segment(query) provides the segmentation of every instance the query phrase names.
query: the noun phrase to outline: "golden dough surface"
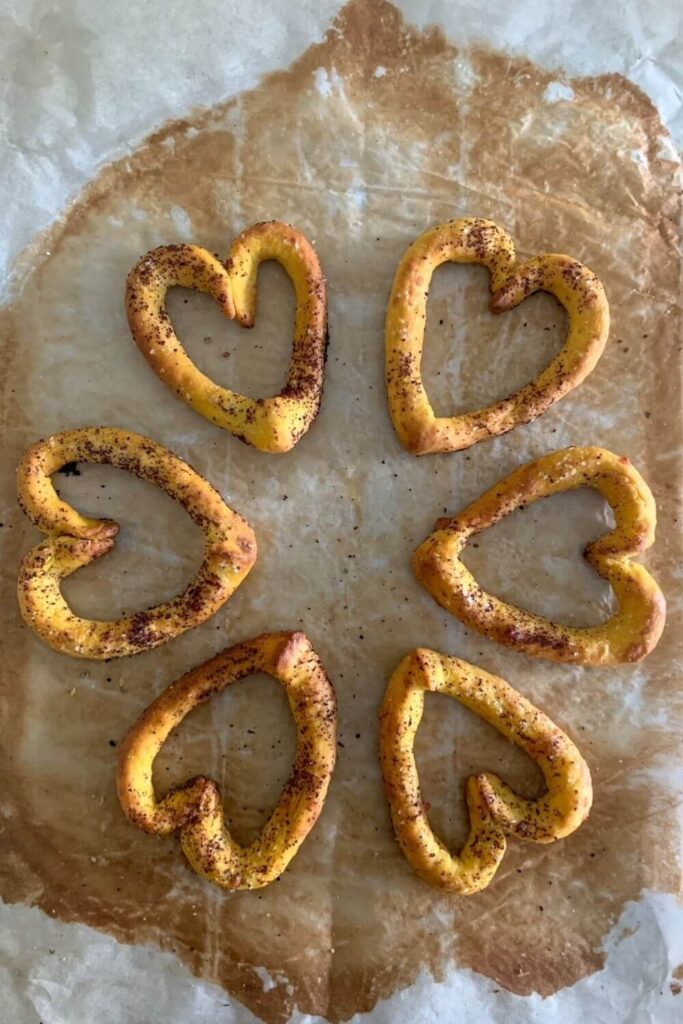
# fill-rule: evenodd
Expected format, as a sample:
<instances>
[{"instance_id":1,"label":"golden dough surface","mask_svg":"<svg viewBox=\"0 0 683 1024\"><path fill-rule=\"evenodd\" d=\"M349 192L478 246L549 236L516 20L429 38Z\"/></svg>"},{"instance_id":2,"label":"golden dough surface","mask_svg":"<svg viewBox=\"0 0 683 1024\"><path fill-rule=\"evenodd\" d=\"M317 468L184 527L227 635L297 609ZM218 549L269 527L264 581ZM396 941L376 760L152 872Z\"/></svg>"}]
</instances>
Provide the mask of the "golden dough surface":
<instances>
[{"instance_id":1,"label":"golden dough surface","mask_svg":"<svg viewBox=\"0 0 683 1024\"><path fill-rule=\"evenodd\" d=\"M417 455L461 450L535 419L581 383L594 368L603 351L609 332L609 308L602 284L594 273L571 256L546 252L520 264L515 261L515 246L509 235L494 222L479 218L469 217L443 223L424 232L407 250L397 268L387 311L385 334L385 372L390 412L394 427L405 449ZM529 296L541 290L553 294L569 315L569 331L563 348L534 379L504 399L474 412L448 417L437 417L424 387L421 370L430 282L434 271L446 261L462 264L480 264L488 269L492 294L488 309L495 314L513 310Z\"/></svg>"},{"instance_id":2,"label":"golden dough surface","mask_svg":"<svg viewBox=\"0 0 683 1024\"><path fill-rule=\"evenodd\" d=\"M117 786L121 807L132 822L148 832L164 836L178 830L183 851L194 871L221 887L232 890L261 888L280 877L321 814L336 759L336 700L334 690L315 651L303 632L267 634L231 647L177 680L152 703L128 732L120 748ZM152 779L152 763L169 735L192 709L252 672L264 671L282 682L296 726L297 744L293 769L276 806L256 839L246 848L239 845L226 828L219 789L214 781L200 775L170 790L163 798L157 800Z\"/></svg>"},{"instance_id":3,"label":"golden dough surface","mask_svg":"<svg viewBox=\"0 0 683 1024\"><path fill-rule=\"evenodd\" d=\"M438 519L433 533L414 551L413 566L416 576L438 603L471 627L493 639L532 656L587 665L609 665L642 660L656 647L664 627L667 605L658 584L643 566L630 560L655 542L656 506L649 487L629 459L597 447L572 447L548 454L516 470L455 516ZM613 589L619 608L606 622L587 628L568 627L505 602L484 591L459 557L468 540L513 511L548 495L590 486L602 494L611 507L617 522L613 530L588 544L583 553L587 561Z\"/></svg>"},{"instance_id":4,"label":"golden dough surface","mask_svg":"<svg viewBox=\"0 0 683 1024\"><path fill-rule=\"evenodd\" d=\"M327 286L314 248L302 234L289 225L273 221L254 225L236 237L224 266L215 255L196 245L177 244L158 247L142 257L128 275L126 287L126 310L133 339L151 367L174 392L204 417L263 452L280 453L289 451L310 428L318 413L322 396L327 345ZM275 260L283 266L295 287L296 315L292 355L286 383L281 392L273 397L253 399L218 385L195 365L179 340L165 307L166 295L170 287L181 286L211 295L225 316L248 328L255 324L258 268L264 260Z\"/></svg>"},{"instance_id":5,"label":"golden dough surface","mask_svg":"<svg viewBox=\"0 0 683 1024\"><path fill-rule=\"evenodd\" d=\"M570 835L586 819L592 804L592 786L589 768L573 742L548 717L502 679L464 661L422 648L411 652L401 662L389 680L380 712L380 757L385 789L397 838L412 867L425 882L462 896L479 892L490 884L505 854L508 836L544 844ZM469 836L459 855L453 855L431 829L421 792L414 752L415 737L423 714L425 692L446 693L484 719L536 761L544 775L548 792L533 801L518 796L497 774L487 773L470 776L466 783L466 798L470 825Z\"/></svg>"},{"instance_id":6,"label":"golden dough surface","mask_svg":"<svg viewBox=\"0 0 683 1024\"><path fill-rule=\"evenodd\" d=\"M207 620L228 600L253 567L257 552L255 535L247 522L226 504L214 487L185 462L152 439L113 427L88 427L63 432L35 443L25 453L17 471L17 491L23 511L48 538L25 555L19 568L18 593L20 609L26 623L53 649L77 657L103 660L135 654L158 646ZM119 527L113 520L86 518L59 497L50 477L65 465L79 461L110 464L152 482L178 501L204 533L204 558L197 574L181 594L169 601L115 620L90 620L74 615L61 592L61 580L112 550Z\"/></svg>"}]
</instances>

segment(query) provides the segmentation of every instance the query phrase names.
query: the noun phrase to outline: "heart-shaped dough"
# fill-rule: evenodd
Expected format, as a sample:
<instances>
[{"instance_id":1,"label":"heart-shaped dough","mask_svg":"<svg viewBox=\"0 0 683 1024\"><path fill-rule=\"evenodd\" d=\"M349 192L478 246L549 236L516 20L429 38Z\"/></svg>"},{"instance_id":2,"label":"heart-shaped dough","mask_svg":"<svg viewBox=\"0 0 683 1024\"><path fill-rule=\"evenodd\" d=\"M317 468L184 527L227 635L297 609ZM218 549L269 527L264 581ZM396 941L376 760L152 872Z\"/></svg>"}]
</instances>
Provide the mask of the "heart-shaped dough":
<instances>
[{"instance_id":1,"label":"heart-shaped dough","mask_svg":"<svg viewBox=\"0 0 683 1024\"><path fill-rule=\"evenodd\" d=\"M137 345L152 368L180 398L207 419L264 452L288 452L309 429L317 415L322 397L327 345L327 286L314 248L303 235L290 226L276 221L253 225L236 238L225 266L206 249L186 244L162 246L146 254L127 276L126 307L130 328ZM252 327L255 321L258 267L262 261L278 260L293 281L296 297L296 317L292 357L285 387L277 396L255 400L217 385L193 363L177 336L165 308L166 293L170 287L180 286L201 291L213 297L224 314L244 327Z\"/></svg>"},{"instance_id":2,"label":"heart-shaped dough","mask_svg":"<svg viewBox=\"0 0 683 1024\"><path fill-rule=\"evenodd\" d=\"M127 734L120 748L117 787L122 809L133 823L148 832L165 835L179 829L182 848L194 871L225 889L257 889L279 878L320 816L336 760L336 700L334 690L315 651L303 632L266 634L229 648L176 681L153 702ZM258 837L247 849L237 844L226 827L217 783L203 776L193 778L157 801L152 780L153 761L168 737L192 709L253 672L265 672L279 680L285 688L297 731L297 745L294 766L277 805Z\"/></svg>"},{"instance_id":3,"label":"heart-shaped dough","mask_svg":"<svg viewBox=\"0 0 683 1024\"><path fill-rule=\"evenodd\" d=\"M536 418L583 381L596 364L604 348L609 330L609 309L604 290L596 275L570 256L545 253L516 266L513 240L493 222L469 218L451 221L428 230L409 246L396 272L386 318L385 359L389 409L396 432L405 448L416 455L462 450ZM489 270L492 295L488 309L497 314L514 308L537 290L553 293L569 314L569 333L561 351L538 377L510 396L482 410L451 417L436 417L422 382L421 367L429 286L435 269L445 261L482 264Z\"/></svg>"},{"instance_id":4,"label":"heart-shaped dough","mask_svg":"<svg viewBox=\"0 0 683 1024\"><path fill-rule=\"evenodd\" d=\"M588 767L572 741L543 713L500 678L462 660L425 649L416 649L404 658L390 678L380 712L380 761L395 832L402 849L416 873L427 883L465 896L483 890L491 881L505 853L507 835L537 843L548 843L571 834L587 817L592 803L592 785ZM455 698L527 753L541 767L547 786L547 793L535 800L527 800L514 793L497 775L488 773L470 777L465 786L470 822L470 835L459 856L452 855L431 829L423 801L414 754L415 737L423 714L425 691L440 692Z\"/></svg>"},{"instance_id":5,"label":"heart-shaped dough","mask_svg":"<svg viewBox=\"0 0 683 1024\"><path fill-rule=\"evenodd\" d=\"M160 645L209 619L228 599L250 571L257 557L256 539L248 523L227 506L218 492L187 463L154 441L131 432L109 427L91 427L62 432L33 445L24 455L17 474L19 502L31 521L49 538L24 556L19 572L18 595L23 618L44 641L57 650L77 657L103 659L135 654ZM180 503L205 535L204 559L197 575L181 595L154 607L111 622L79 618L70 609L60 590L60 580L112 549L119 526L112 521L86 518L58 497L50 477L69 462L108 463L154 483Z\"/></svg>"},{"instance_id":6,"label":"heart-shaped dough","mask_svg":"<svg viewBox=\"0 0 683 1024\"><path fill-rule=\"evenodd\" d=\"M650 489L629 460L597 447L570 447L547 455L516 470L453 518L438 519L434 531L413 554L413 567L418 579L438 602L467 625L501 643L530 655L557 661L592 665L639 661L654 649L662 633L666 611L664 596L656 582L642 565L630 561L631 557L647 549L655 540L656 506ZM611 506L616 520L615 529L587 545L584 556L598 574L610 583L618 600L618 611L605 622L591 628L571 628L506 603L482 590L458 556L469 539L515 509L549 495L588 486L600 492Z\"/></svg>"}]
</instances>

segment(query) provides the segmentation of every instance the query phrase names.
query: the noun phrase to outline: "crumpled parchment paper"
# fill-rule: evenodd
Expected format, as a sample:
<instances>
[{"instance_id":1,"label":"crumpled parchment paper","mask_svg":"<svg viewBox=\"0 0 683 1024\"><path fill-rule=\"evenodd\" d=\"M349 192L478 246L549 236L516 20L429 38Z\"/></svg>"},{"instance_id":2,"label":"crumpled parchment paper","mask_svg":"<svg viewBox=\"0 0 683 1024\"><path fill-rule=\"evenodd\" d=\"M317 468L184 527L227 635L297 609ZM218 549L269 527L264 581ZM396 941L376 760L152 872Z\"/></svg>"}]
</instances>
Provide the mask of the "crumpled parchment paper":
<instances>
[{"instance_id":1,"label":"crumpled parchment paper","mask_svg":"<svg viewBox=\"0 0 683 1024\"><path fill-rule=\"evenodd\" d=\"M545 68L524 55L459 38L456 6L416 5L419 22L442 21L446 28L415 28L384 0L353 0L321 42L250 90L165 125L126 157L101 169L60 221L23 253L4 312L3 583L6 651L2 666L3 832L0 884L9 928L46 939L55 925L14 904L29 904L71 926L59 932L71 957L88 944L86 924L133 945L127 971L153 954L134 945L151 943L190 967L197 1020L224 1003L236 1021L239 1002L268 1022L303 1013L337 1021L368 1010L426 1020L461 1001L473 1020L567 1019L572 1006L606 1021L625 1019L617 995L632 978L634 1020L673 1020L680 985L670 896L679 888L680 701L676 574L681 538L675 522L680 478L680 309L675 151L649 97L618 72L584 78ZM14 504L12 472L27 443L64 428L89 424L123 425L158 439L196 466L255 527L261 553L251 576L214 620L154 652L105 664L73 660L46 649L21 622L14 596L18 556L40 538ZM340 758L323 816L283 879L259 893L226 894L199 880L185 865L176 840L152 838L132 828L118 808L114 787L116 747L131 722L176 676L237 640L288 627L306 630L338 690ZM472 634L438 608L411 576L409 556L440 514L455 512L522 462L568 444L599 444L630 456L654 489L660 516L657 543L644 557L671 600L668 626L656 652L640 665L614 669L575 668L531 660ZM569 252L600 274L611 302L613 327L605 356L583 386L536 422L464 453L417 459L402 451L389 422L383 383L383 316L395 266L408 243L428 225L465 214L493 218L511 232L523 258L544 250ZM504 676L573 736L594 772L595 804L589 821L569 839L545 848L513 844L491 888L468 901L440 894L415 878L393 839L377 766L376 714L387 677L404 653L417 644L453 653ZM273 218L291 221L315 242L330 285L330 351L322 415L288 456L263 456L207 423L173 397L142 360L129 335L122 304L125 275L140 254L159 243L191 240L225 255L233 236L250 223ZM446 267L437 272L430 295L424 373L437 413L476 408L524 384L563 343L565 316L549 296L534 296L514 312L495 319L486 312L487 277L481 268ZM82 615L109 617L168 598L192 576L201 540L178 506L151 486L109 468L79 466L80 476L58 476L59 491L84 511L114 517L122 526L115 552L66 581L64 592ZM293 754L293 729L277 682L260 677L243 683L191 716L157 759L159 788L201 771L219 780L230 826L241 841L253 836L277 798ZM508 518L481 537L465 558L487 589L565 622L586 625L610 613L611 595L579 557L584 543L609 528L610 517L595 493L579 492L548 499ZM227 322L205 297L177 291L168 304L177 330L200 367L237 390L260 396L279 390L289 355L294 300L285 274L269 265L260 272L258 325L249 333ZM429 699L416 749L434 829L456 847L467 833L461 784L472 771L494 769L527 795L540 791L536 768L491 729L449 700ZM82 990L74 976L36 988L27 941L15 940L12 997L50 1021L86 1019L63 995ZM89 1014L107 1020L108 943L93 937ZM142 977L118 1021L150 1019L160 986ZM624 937L633 926L660 937L635 958ZM608 978L612 995L596 1010L595 993ZM619 965L641 963L642 979Z\"/></svg>"}]
</instances>

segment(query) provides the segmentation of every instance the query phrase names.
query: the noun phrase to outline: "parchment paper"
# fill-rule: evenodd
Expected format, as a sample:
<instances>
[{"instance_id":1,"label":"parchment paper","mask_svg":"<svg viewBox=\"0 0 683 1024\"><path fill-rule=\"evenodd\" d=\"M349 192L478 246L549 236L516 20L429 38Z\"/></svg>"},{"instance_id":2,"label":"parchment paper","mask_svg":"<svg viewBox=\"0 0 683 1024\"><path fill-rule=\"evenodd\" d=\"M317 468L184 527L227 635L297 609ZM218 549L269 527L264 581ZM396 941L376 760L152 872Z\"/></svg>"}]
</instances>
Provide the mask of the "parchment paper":
<instances>
[{"instance_id":1,"label":"parchment paper","mask_svg":"<svg viewBox=\"0 0 683 1024\"><path fill-rule=\"evenodd\" d=\"M5 618L2 694L4 778L0 891L7 904L29 904L60 920L99 928L124 943L150 943L188 964L207 1002L174 1014L169 974L167 1020L204 1019L235 998L267 1022L304 1013L340 1021L414 986L386 1019L428 1020L469 1007L473 1020L569 1020L559 996L576 991L575 1009L606 1021L625 1019L615 994L626 984L634 1020L673 1020L680 983L675 937L681 923L666 895L679 892L681 727L677 514L680 477L680 324L676 160L655 106L619 73L576 79L473 42L458 46L457 26L416 30L382 0L357 0L344 9L325 40L248 92L164 126L127 157L102 169L60 221L25 253L5 312L2 578ZM18 558L39 536L14 506L12 472L25 446L41 435L85 424L114 424L150 434L196 466L253 525L259 542L259 561L247 581L214 620L152 653L107 664L76 661L47 650L22 623L13 597ZM271 629L304 628L336 685L340 714L340 760L322 818L281 881L258 893L225 894L198 879L184 864L177 842L145 836L124 820L114 792L116 745L142 709L179 674L232 643ZM411 576L409 556L439 515L459 509L522 462L567 444L600 444L631 457L656 492L660 521L657 544L644 558L671 600L667 628L657 651L640 666L582 670L531 660L472 634L438 608ZM431 223L467 214L493 218L513 234L523 258L544 250L569 252L600 274L611 302L613 325L605 356L582 387L536 422L466 453L417 459L403 452L390 427L383 384L383 316L395 266L408 243ZM376 761L376 714L387 677L404 653L417 644L459 655L507 678L573 736L592 767L596 799L590 819L574 836L546 848L512 844L492 887L468 901L440 894L415 878L393 839ZM211 426L174 398L143 362L128 333L122 302L125 274L141 253L160 243L192 240L222 254L243 227L271 217L292 222L316 242L330 291L330 354L322 413L308 436L287 456L265 456ZM439 414L474 408L504 396L534 375L563 343L564 315L549 296L535 296L501 319L487 314L485 271L450 267L438 271L431 290L424 364L427 386ZM152 487L106 467L81 467L79 476L58 478L60 492L85 512L112 516L123 527L114 553L71 578L63 589L79 613L106 618L168 598L193 574L201 542L180 508ZM562 621L583 626L609 614L611 595L579 557L584 543L609 528L610 516L594 493L555 497L506 519L467 551L466 560L487 589ZM293 728L276 682L249 679L191 717L157 760L159 788L201 771L219 780L230 827L241 841L253 836L277 798L293 753ZM227 322L205 298L178 291L168 304L177 330L200 367L237 390L260 396L279 390L289 356L294 301L285 274L268 265L260 272L258 325L249 334ZM418 762L434 829L456 847L467 833L461 785L470 772L494 769L528 796L541 791L535 768L490 728L448 700L430 698L418 738ZM15 948L18 1007L25 998L47 1020L157 1020L159 983L140 973L135 1005L107 1018L108 944L93 937L89 1017L53 983L52 999L35 1000L21 936ZM657 935L622 978L608 963L626 963L625 930L648 919ZM594 992L614 976L599 1017ZM129 970L148 960L148 951L132 949ZM35 919L22 916L14 926L30 936ZM488 979L485 999L469 978ZM64 930L71 951L85 946Z\"/></svg>"}]
</instances>

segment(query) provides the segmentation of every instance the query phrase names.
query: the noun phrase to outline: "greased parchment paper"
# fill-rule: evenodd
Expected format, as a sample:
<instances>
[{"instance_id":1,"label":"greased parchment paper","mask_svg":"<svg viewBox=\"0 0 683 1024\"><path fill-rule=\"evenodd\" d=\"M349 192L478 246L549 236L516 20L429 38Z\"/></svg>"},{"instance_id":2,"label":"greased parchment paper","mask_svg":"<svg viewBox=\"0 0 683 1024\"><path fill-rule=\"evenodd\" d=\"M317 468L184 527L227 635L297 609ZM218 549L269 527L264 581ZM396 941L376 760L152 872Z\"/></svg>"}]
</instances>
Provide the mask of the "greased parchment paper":
<instances>
[{"instance_id":1,"label":"greased parchment paper","mask_svg":"<svg viewBox=\"0 0 683 1024\"><path fill-rule=\"evenodd\" d=\"M654 103L620 73L578 77L531 62L521 33L515 55L459 37L458 5L414 5L420 29L382 0L355 0L296 62L232 98L165 125L118 161L103 167L57 223L22 254L4 317L2 746L3 756L0 944L7 1020L47 1022L344 1019L372 1010L372 1020L572 1021L673 1021L682 1008L683 945L679 888L681 729L677 506L680 477L680 327L676 158ZM42 435L87 424L112 424L146 433L193 463L254 526L260 558L246 582L214 620L154 652L105 664L74 660L46 649L21 622L14 595L18 558L40 538L14 504L13 470L25 446ZM230 644L267 630L305 629L338 690L340 757L323 815L285 876L259 893L227 894L202 882L186 867L176 840L149 837L127 823L114 796L116 746L138 713L177 676ZM411 576L409 556L440 514L455 512L521 463L567 444L599 444L629 456L654 489L659 511L657 543L644 557L669 597L669 621L659 648L644 663L617 669L573 668L529 659L472 634L438 608ZM494 219L512 233L523 258L545 250L571 253L601 275L611 304L613 327L604 357L585 384L536 422L465 453L416 459L401 450L389 423L383 384L383 315L395 267L407 244L429 224L468 214ZM492 887L472 899L452 898L417 881L393 840L378 770L376 717L387 675L416 644L459 655L504 676L572 735L592 768L596 800L589 821L569 839L544 848L512 843ZM122 308L125 275L141 253L158 244L191 240L223 255L240 229L271 217L291 221L316 243L330 287L330 350L322 413L311 431L289 455L265 456L200 419L157 380L131 341ZM502 318L488 314L485 271L451 266L437 271L430 296L424 364L427 387L439 414L476 408L524 384L563 344L565 315L549 296L536 295ZM57 477L60 492L79 508L122 524L115 551L68 580L64 591L79 613L107 618L169 598L191 577L200 556L200 538L179 507L153 487L109 468L80 466L77 475ZM611 596L580 558L584 543L609 528L611 515L592 491L557 496L516 513L471 544L465 560L489 590L570 624L587 625L610 614ZM274 680L254 677L193 714L157 759L159 788L202 771L220 781L230 829L246 842L264 822L288 773L294 742L284 694ZM225 320L206 298L177 290L168 304L178 332L201 369L236 389L261 396L278 391L288 363L294 300L285 274L270 264L260 271L257 326L250 333ZM472 771L495 770L527 796L541 791L536 768L489 727L446 698L430 697L418 738L418 762L434 828L455 847L466 835L462 782ZM58 139L29 160L69 160ZM150 57L166 75L171 62L150 43ZM85 34L83 10L63 13ZM182 44L201 61L198 34ZM81 76L79 103L93 99ZM179 37L187 14L176 5Z\"/></svg>"}]
</instances>

